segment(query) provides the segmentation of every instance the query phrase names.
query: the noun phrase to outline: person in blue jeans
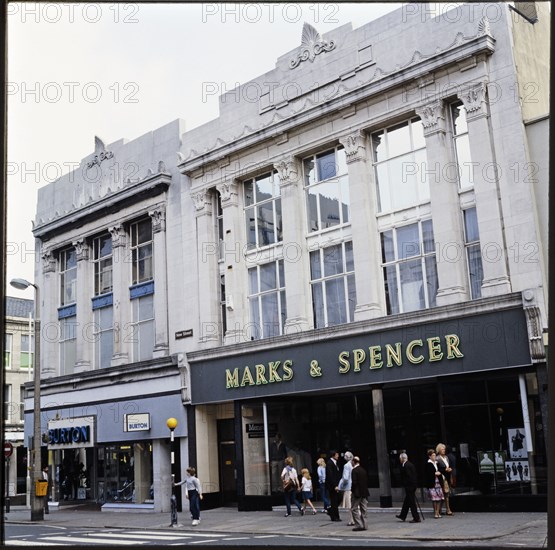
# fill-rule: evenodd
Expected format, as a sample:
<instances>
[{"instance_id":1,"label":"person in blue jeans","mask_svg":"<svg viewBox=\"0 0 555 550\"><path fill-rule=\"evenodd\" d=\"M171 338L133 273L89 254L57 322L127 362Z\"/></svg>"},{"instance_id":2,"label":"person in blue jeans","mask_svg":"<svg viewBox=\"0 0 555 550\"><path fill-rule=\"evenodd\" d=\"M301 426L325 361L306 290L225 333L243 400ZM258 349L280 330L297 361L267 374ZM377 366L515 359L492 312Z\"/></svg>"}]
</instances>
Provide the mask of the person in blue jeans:
<instances>
[{"instance_id":1,"label":"person in blue jeans","mask_svg":"<svg viewBox=\"0 0 555 550\"><path fill-rule=\"evenodd\" d=\"M320 493L323 503L324 508L321 512L326 513L330 503L328 496L327 491L325 484L326 474L326 464L324 458L320 458L316 461L318 466L317 468L318 480Z\"/></svg>"},{"instance_id":2,"label":"person in blue jeans","mask_svg":"<svg viewBox=\"0 0 555 550\"><path fill-rule=\"evenodd\" d=\"M190 467L186 469L187 475L184 480L174 484L176 486L185 484L186 490L186 497L189 501L192 518L192 525L195 526L200 523L200 502L203 498L200 482L196 476L196 472L195 468Z\"/></svg>"},{"instance_id":3,"label":"person in blue jeans","mask_svg":"<svg viewBox=\"0 0 555 550\"><path fill-rule=\"evenodd\" d=\"M299 484L298 476L297 472L293 466L293 458L289 456L285 458L285 466L281 473L281 477L283 485L286 508L285 518L291 515L291 503L296 505L302 515L304 515L304 511L297 499L296 494Z\"/></svg>"}]
</instances>

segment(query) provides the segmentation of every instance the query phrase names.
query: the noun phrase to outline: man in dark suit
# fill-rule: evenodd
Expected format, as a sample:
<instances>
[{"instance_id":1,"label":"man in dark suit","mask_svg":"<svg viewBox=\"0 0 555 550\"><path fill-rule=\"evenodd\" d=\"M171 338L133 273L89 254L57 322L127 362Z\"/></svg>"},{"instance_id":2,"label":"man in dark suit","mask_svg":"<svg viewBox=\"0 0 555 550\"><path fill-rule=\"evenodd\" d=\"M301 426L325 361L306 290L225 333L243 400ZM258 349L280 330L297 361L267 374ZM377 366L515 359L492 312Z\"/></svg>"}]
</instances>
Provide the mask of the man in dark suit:
<instances>
[{"instance_id":1,"label":"man in dark suit","mask_svg":"<svg viewBox=\"0 0 555 550\"><path fill-rule=\"evenodd\" d=\"M366 522L368 498L369 494L368 487L368 477L366 472L360 465L360 459L356 455L352 460L353 469L351 475L352 482L351 495L351 512L355 526L352 531L360 531L367 530L367 526Z\"/></svg>"},{"instance_id":2,"label":"man in dark suit","mask_svg":"<svg viewBox=\"0 0 555 550\"><path fill-rule=\"evenodd\" d=\"M333 449L330 453L330 458L326 466L326 485L330 498L330 504L328 511L331 521L341 521L339 514L339 485L342 475L338 465L339 453Z\"/></svg>"},{"instance_id":3,"label":"man in dark suit","mask_svg":"<svg viewBox=\"0 0 555 550\"><path fill-rule=\"evenodd\" d=\"M416 470L413 464L408 461L408 457L406 453L400 453L401 473L401 483L405 490L405 497L400 515L395 516L400 520L405 521L409 510L411 511L412 517L411 523L417 523L421 521L418 514L415 494L418 482Z\"/></svg>"}]
</instances>

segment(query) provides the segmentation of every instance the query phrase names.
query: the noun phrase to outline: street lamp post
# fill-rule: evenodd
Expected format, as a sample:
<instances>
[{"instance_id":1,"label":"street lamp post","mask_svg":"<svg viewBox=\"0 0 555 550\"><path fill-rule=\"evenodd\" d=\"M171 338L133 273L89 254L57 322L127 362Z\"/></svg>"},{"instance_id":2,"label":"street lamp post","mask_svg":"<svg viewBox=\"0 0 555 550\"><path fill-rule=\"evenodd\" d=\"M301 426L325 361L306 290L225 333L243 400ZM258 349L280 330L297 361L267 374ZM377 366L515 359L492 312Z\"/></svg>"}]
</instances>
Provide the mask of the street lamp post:
<instances>
[{"instance_id":1,"label":"street lamp post","mask_svg":"<svg viewBox=\"0 0 555 550\"><path fill-rule=\"evenodd\" d=\"M24 279L17 278L10 281L10 285L19 290L24 290L31 286L34 288L35 296L34 298L35 320L33 366L34 386L33 435L33 440L31 458L33 475L31 481L31 521L35 521L44 520L44 507L41 499L36 495L37 481L42 480L41 457L41 424L40 379L40 291L38 286ZM44 498L48 499L48 495Z\"/></svg>"},{"instance_id":2,"label":"street lamp post","mask_svg":"<svg viewBox=\"0 0 555 550\"><path fill-rule=\"evenodd\" d=\"M175 475L174 474L174 431L178 424L178 421L172 417L167 420L166 424L170 431L170 443L171 483L171 520L170 527L172 527L178 523L177 518L177 502L174 490Z\"/></svg>"}]
</instances>

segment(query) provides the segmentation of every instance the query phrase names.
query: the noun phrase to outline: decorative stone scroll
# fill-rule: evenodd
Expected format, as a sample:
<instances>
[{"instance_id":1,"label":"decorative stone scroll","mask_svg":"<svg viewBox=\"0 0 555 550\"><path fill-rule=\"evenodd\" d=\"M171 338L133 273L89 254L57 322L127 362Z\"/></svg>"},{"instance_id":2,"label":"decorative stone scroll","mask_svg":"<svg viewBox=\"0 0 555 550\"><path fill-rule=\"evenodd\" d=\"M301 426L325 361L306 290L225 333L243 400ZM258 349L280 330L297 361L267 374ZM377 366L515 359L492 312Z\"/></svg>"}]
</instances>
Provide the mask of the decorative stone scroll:
<instances>
[{"instance_id":1,"label":"decorative stone scroll","mask_svg":"<svg viewBox=\"0 0 555 550\"><path fill-rule=\"evenodd\" d=\"M54 255L51 249L47 249L42 252L41 257L42 261L43 273L47 273L54 272L56 268L56 263Z\"/></svg>"},{"instance_id":2,"label":"decorative stone scroll","mask_svg":"<svg viewBox=\"0 0 555 550\"><path fill-rule=\"evenodd\" d=\"M151 218L152 222L152 229L153 233L157 233L163 231L165 231L166 227L166 214L165 209L159 207L153 210L148 212L148 214Z\"/></svg>"},{"instance_id":3,"label":"decorative stone scroll","mask_svg":"<svg viewBox=\"0 0 555 550\"><path fill-rule=\"evenodd\" d=\"M487 102L486 95L487 88L485 82L479 82L479 83L471 85L464 91L458 94L459 99L463 102L467 115L468 120L469 119L479 118L481 116L487 116L487 111L486 106Z\"/></svg>"},{"instance_id":4,"label":"decorative stone scroll","mask_svg":"<svg viewBox=\"0 0 555 550\"><path fill-rule=\"evenodd\" d=\"M441 100L436 100L420 107L416 108L416 113L421 119L424 129L424 133L427 135L437 131L445 131L445 111L443 103Z\"/></svg>"},{"instance_id":5,"label":"decorative stone scroll","mask_svg":"<svg viewBox=\"0 0 555 550\"><path fill-rule=\"evenodd\" d=\"M78 261L89 260L89 247L84 239L80 239L72 243L76 251L76 260Z\"/></svg>"},{"instance_id":6,"label":"decorative stone scroll","mask_svg":"<svg viewBox=\"0 0 555 550\"><path fill-rule=\"evenodd\" d=\"M124 247L126 245L126 241L127 235L124 229L123 224L119 224L108 228L111 235L112 241L112 248Z\"/></svg>"},{"instance_id":7,"label":"decorative stone scroll","mask_svg":"<svg viewBox=\"0 0 555 550\"><path fill-rule=\"evenodd\" d=\"M87 169L92 168L95 164L100 166L101 162L105 160L113 157L113 153L110 151L106 151L104 143L98 136L95 136L95 155L92 160L87 163Z\"/></svg>"},{"instance_id":8,"label":"decorative stone scroll","mask_svg":"<svg viewBox=\"0 0 555 550\"><path fill-rule=\"evenodd\" d=\"M291 59L289 65L291 70L295 68L302 62L308 60L312 63L316 56L322 53L331 51L335 48L336 44L333 40L329 42L322 40L320 33L311 25L305 22L303 26L301 41L301 50L295 58Z\"/></svg>"},{"instance_id":9,"label":"decorative stone scroll","mask_svg":"<svg viewBox=\"0 0 555 550\"><path fill-rule=\"evenodd\" d=\"M282 186L287 185L294 184L298 183L299 179L299 169L297 161L294 157L288 157L282 159L274 164L274 167L277 171L280 179L280 183Z\"/></svg>"},{"instance_id":10,"label":"decorative stone scroll","mask_svg":"<svg viewBox=\"0 0 555 550\"><path fill-rule=\"evenodd\" d=\"M356 130L356 131L339 139L340 142L343 146L345 148L347 164L366 159L366 146L367 138L365 133L361 130Z\"/></svg>"},{"instance_id":11,"label":"decorative stone scroll","mask_svg":"<svg viewBox=\"0 0 555 550\"><path fill-rule=\"evenodd\" d=\"M210 213L211 209L210 208L211 204L207 190L200 191L191 193L191 197L195 206L197 214Z\"/></svg>"}]
</instances>

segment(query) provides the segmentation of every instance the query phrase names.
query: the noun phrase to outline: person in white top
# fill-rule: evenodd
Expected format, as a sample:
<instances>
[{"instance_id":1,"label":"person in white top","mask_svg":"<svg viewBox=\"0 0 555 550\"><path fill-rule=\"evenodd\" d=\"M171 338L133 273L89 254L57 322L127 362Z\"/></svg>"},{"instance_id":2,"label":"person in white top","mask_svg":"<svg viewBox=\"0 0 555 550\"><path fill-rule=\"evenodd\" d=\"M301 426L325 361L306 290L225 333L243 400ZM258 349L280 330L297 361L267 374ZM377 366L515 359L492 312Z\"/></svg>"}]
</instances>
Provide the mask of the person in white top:
<instances>
[{"instance_id":1,"label":"person in white top","mask_svg":"<svg viewBox=\"0 0 555 550\"><path fill-rule=\"evenodd\" d=\"M302 515L304 515L304 511L301 506L296 497L296 491L299 487L298 473L293 466L293 461L291 455L285 458L285 466L281 474L282 483L283 483L284 496L286 507L286 512L285 517L291 516L291 503L294 503L297 507Z\"/></svg>"},{"instance_id":2,"label":"person in white top","mask_svg":"<svg viewBox=\"0 0 555 550\"><path fill-rule=\"evenodd\" d=\"M183 481L173 484L176 486L185 484L186 492L186 497L189 501L189 505L192 518L192 525L195 526L200 523L200 502L203 498L200 482L196 476L196 472L195 468L190 467L186 469L187 475Z\"/></svg>"},{"instance_id":3,"label":"person in white top","mask_svg":"<svg viewBox=\"0 0 555 550\"><path fill-rule=\"evenodd\" d=\"M437 460L437 467L444 477L444 482L442 483L442 487L444 494L446 511L446 515L450 516L454 515L450 507L451 479L451 474L452 470L446 452L446 445L440 443L436 446Z\"/></svg>"},{"instance_id":4,"label":"person in white top","mask_svg":"<svg viewBox=\"0 0 555 550\"><path fill-rule=\"evenodd\" d=\"M301 471L302 478L301 479L301 492L303 499L303 505L302 509L304 513L307 504L311 507L313 515L316 515L316 510L311 501L313 497L312 488L312 482L310 474L307 468L303 468Z\"/></svg>"},{"instance_id":5,"label":"person in white top","mask_svg":"<svg viewBox=\"0 0 555 550\"><path fill-rule=\"evenodd\" d=\"M352 478L353 465L352 464L353 454L348 451L344 453L344 458L346 462L343 468L342 477L339 484L339 490L343 492L343 499L341 507L347 509L348 519L348 525L351 526L355 525L351 510L351 500Z\"/></svg>"}]
</instances>

